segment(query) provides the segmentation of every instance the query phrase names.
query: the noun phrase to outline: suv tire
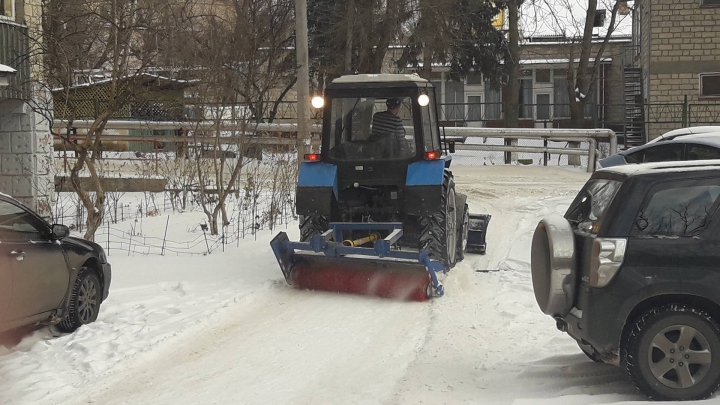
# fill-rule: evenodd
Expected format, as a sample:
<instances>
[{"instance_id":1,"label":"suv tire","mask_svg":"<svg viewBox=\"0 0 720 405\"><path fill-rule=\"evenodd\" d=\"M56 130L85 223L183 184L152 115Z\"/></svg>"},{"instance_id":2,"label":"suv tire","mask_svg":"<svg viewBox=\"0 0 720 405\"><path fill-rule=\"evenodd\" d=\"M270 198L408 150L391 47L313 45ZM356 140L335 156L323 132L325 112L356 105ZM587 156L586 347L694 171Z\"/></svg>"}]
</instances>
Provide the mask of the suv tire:
<instances>
[{"instance_id":1,"label":"suv tire","mask_svg":"<svg viewBox=\"0 0 720 405\"><path fill-rule=\"evenodd\" d=\"M649 310L637 320L622 343L623 362L631 380L640 391L652 399L661 400L698 400L707 398L715 392L720 385L720 325L706 312L685 304L670 304Z\"/></svg>"},{"instance_id":2,"label":"suv tire","mask_svg":"<svg viewBox=\"0 0 720 405\"><path fill-rule=\"evenodd\" d=\"M544 218L538 225L533 236L531 256L531 265L533 288L537 303L542 311L548 315L564 317L572 308L575 295L576 277L576 269L574 233L570 223L563 216L555 215Z\"/></svg>"}]
</instances>

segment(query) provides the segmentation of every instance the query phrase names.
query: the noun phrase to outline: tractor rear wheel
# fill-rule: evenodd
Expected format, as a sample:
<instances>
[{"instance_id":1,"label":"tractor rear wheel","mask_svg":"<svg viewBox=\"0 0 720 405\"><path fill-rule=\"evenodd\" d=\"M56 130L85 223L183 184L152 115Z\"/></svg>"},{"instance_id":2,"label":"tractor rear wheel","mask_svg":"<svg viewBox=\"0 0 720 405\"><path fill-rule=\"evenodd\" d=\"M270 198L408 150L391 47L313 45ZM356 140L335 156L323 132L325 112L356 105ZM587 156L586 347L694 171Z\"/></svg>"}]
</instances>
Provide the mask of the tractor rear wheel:
<instances>
[{"instance_id":1,"label":"tractor rear wheel","mask_svg":"<svg viewBox=\"0 0 720 405\"><path fill-rule=\"evenodd\" d=\"M463 209L462 217L462 222L458 223L457 227L458 231L457 241L457 245L456 262L460 262L464 260L468 237L469 227L469 208L468 204L464 204L464 207L457 207Z\"/></svg>"},{"instance_id":2,"label":"tractor rear wheel","mask_svg":"<svg viewBox=\"0 0 720 405\"><path fill-rule=\"evenodd\" d=\"M308 216L299 216L300 228L300 240L303 242L308 241L312 236L316 235L321 234L328 229L328 221L327 217L320 215L312 215Z\"/></svg>"},{"instance_id":3,"label":"tractor rear wheel","mask_svg":"<svg viewBox=\"0 0 720 405\"><path fill-rule=\"evenodd\" d=\"M441 203L436 212L426 216L421 217L420 222L421 231L419 237L419 244L421 249L426 249L431 259L439 261L448 269L454 267L457 261L457 249L458 239L455 186L452 178L449 173L445 173L442 189Z\"/></svg>"}]
</instances>

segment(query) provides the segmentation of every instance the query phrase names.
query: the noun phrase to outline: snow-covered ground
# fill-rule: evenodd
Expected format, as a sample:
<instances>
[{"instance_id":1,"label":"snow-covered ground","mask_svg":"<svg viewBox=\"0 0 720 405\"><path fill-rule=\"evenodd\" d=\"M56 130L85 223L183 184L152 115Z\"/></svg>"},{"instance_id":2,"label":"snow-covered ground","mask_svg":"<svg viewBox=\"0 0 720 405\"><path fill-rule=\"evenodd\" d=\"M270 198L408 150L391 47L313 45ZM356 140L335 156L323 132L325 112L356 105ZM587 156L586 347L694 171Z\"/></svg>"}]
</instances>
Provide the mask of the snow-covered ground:
<instances>
[{"instance_id":1,"label":"snow-covered ground","mask_svg":"<svg viewBox=\"0 0 720 405\"><path fill-rule=\"evenodd\" d=\"M532 233L539 218L548 213L562 213L589 175L581 171L556 167L488 166L455 168L457 188L468 194L471 212L492 213L487 256L470 255L444 278L446 297L423 303L409 303L363 297L294 290L285 284L268 244L273 234L265 230L255 240L248 238L205 256L142 256L112 250L113 284L98 321L69 335L54 337L48 328L37 330L12 348L0 348L0 404L169 404L580 404L643 401L620 368L592 362L585 357L571 338L556 330L553 320L542 314L535 304L529 269L529 253ZM188 232L205 217L200 212L172 215L169 230L173 240L193 240L198 235ZM162 236L167 218L145 218L144 234ZM297 231L290 224L289 237L297 239Z\"/></svg>"}]
</instances>

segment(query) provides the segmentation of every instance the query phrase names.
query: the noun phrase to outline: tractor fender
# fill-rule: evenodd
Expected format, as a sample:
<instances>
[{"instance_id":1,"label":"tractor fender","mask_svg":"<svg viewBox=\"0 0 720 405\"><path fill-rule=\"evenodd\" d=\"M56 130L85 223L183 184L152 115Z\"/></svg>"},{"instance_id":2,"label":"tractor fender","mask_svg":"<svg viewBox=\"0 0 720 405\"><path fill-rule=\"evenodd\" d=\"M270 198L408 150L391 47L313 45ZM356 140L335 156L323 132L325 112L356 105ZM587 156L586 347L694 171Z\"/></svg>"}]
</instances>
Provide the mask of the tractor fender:
<instances>
[{"instance_id":1,"label":"tractor fender","mask_svg":"<svg viewBox=\"0 0 720 405\"><path fill-rule=\"evenodd\" d=\"M336 201L338 196L338 183L337 166L335 165L322 162L302 162L299 171L296 194L296 213L299 215L320 215L329 216L331 213L333 201Z\"/></svg>"},{"instance_id":2,"label":"tractor fender","mask_svg":"<svg viewBox=\"0 0 720 405\"><path fill-rule=\"evenodd\" d=\"M441 202L445 172L445 160L433 160L427 161L423 160L409 164L407 171L405 193L405 213L419 216L428 215L438 211Z\"/></svg>"}]
</instances>

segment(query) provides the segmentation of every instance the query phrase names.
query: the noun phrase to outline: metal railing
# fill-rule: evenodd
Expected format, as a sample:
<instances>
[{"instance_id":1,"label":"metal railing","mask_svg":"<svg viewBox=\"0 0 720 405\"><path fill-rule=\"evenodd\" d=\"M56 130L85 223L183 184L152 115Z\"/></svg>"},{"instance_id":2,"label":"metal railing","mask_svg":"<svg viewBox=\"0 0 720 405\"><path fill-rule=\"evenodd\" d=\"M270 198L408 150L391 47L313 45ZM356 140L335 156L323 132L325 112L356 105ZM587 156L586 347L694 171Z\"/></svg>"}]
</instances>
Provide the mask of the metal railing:
<instances>
[{"instance_id":1,"label":"metal railing","mask_svg":"<svg viewBox=\"0 0 720 405\"><path fill-rule=\"evenodd\" d=\"M574 156L585 156L588 160L587 166L590 173L594 170L599 142L607 143L610 155L617 153L617 135L610 129L519 129L460 127L448 127L443 130L445 136L461 138L455 147L459 150L496 152L544 154L547 165L547 154ZM259 145L293 145L297 142L292 135L297 132L297 124L258 124L249 127L226 121L219 127L212 123L117 121L109 121L106 130L123 130L138 129L161 130L175 129L184 131L185 136L174 136L164 135L141 137L110 135L104 138L108 141L139 141L175 144L189 143ZM468 138L480 139L485 138L512 140L529 139L540 143L526 146L512 145L497 145L470 143L464 141ZM229 132L220 138L210 136L196 135L210 129ZM581 149L548 144L551 142L580 143L584 145ZM92 125L92 121L72 121L74 128L87 128ZM56 120L53 124L62 128L69 124L66 120ZM312 133L319 133L322 127L316 124L311 127ZM319 145L319 140L316 136L311 143L315 146ZM284 133L291 133L290 137L280 135ZM260 136L254 136L259 132L265 132ZM407 127L405 131L411 131L412 127ZM187 136L192 132L195 136ZM77 139L83 139L80 134Z\"/></svg>"},{"instance_id":2,"label":"metal railing","mask_svg":"<svg viewBox=\"0 0 720 405\"><path fill-rule=\"evenodd\" d=\"M617 153L617 136L612 130L606 129L516 129L494 128L445 128L445 135L466 138L495 138L515 140L525 139L542 141L542 145L528 146L477 144L469 144L463 140L464 142L455 146L455 150L491 151L517 153L521 152L528 153L542 153L547 166L548 154L553 153L559 155L586 156L588 160L587 165L587 172L594 172L596 165L596 161L600 153L598 149L599 142L606 142L609 146L608 153L612 155ZM549 142L586 143L587 149L563 148L550 145Z\"/></svg>"},{"instance_id":3,"label":"metal railing","mask_svg":"<svg viewBox=\"0 0 720 405\"><path fill-rule=\"evenodd\" d=\"M199 121L212 119L213 114L221 114L230 115L231 110L244 111L256 122L291 121L297 120L297 109L296 102L282 101L276 105L272 102L263 103L260 108L250 109L246 104L229 105L201 104L193 103L187 100L140 100L126 103L113 113L112 118L118 120L176 121ZM107 109L108 101L97 98L88 99L80 98L72 98L68 100L61 100L55 103L54 110L56 119L90 120L94 119ZM311 113L311 119L321 119L321 110L312 108Z\"/></svg>"}]
</instances>

